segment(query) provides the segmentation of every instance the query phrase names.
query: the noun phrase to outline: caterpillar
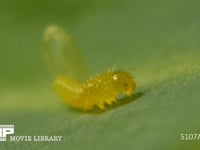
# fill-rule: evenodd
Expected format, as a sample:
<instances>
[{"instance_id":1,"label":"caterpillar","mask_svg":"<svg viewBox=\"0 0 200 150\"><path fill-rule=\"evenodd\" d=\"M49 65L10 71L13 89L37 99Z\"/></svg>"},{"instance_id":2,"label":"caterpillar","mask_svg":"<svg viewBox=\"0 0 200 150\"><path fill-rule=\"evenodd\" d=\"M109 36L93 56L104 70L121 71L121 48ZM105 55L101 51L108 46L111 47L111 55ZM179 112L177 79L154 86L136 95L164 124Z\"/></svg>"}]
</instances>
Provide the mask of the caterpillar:
<instances>
[{"instance_id":1,"label":"caterpillar","mask_svg":"<svg viewBox=\"0 0 200 150\"><path fill-rule=\"evenodd\" d=\"M54 82L54 86L57 92L63 99L66 102L77 108L86 110L90 110L94 108L94 106L96 106L101 109L105 109L105 104L113 105L111 104L116 101L116 96L121 93L130 96L135 89L136 85L136 84L132 77L129 73L122 71L108 71L104 73L99 75L98 75L82 84L79 83L65 76L61 76L56 78Z\"/></svg>"},{"instance_id":2,"label":"caterpillar","mask_svg":"<svg viewBox=\"0 0 200 150\"><path fill-rule=\"evenodd\" d=\"M66 65L68 68L61 69L61 72L57 73L53 84L56 92L66 103L71 105L79 109L86 110L92 110L98 108L102 110L106 108L106 105L111 105L117 101L117 95L122 94L129 96L132 94L136 87L136 83L131 75L127 72L119 70L115 71L109 70L90 79L85 82L81 82L77 80L72 76L64 74L62 71L67 69L71 69L72 73L74 70L74 66ZM70 39L68 35L56 25L54 25L47 28L45 35L46 42L50 50L47 50L48 55L52 64L60 64L58 56L63 57L67 50L69 55L72 51L68 48L72 48L71 43L67 41ZM78 52L75 53L79 55L75 60L78 61L75 63L74 60L62 58L62 65L69 64L77 64L80 63L81 58ZM52 46L52 42L54 42L54 46ZM52 51L58 51L53 53L52 55ZM55 56L55 53L60 55ZM73 61L72 63L68 61ZM57 68L61 67L59 65Z\"/></svg>"}]
</instances>

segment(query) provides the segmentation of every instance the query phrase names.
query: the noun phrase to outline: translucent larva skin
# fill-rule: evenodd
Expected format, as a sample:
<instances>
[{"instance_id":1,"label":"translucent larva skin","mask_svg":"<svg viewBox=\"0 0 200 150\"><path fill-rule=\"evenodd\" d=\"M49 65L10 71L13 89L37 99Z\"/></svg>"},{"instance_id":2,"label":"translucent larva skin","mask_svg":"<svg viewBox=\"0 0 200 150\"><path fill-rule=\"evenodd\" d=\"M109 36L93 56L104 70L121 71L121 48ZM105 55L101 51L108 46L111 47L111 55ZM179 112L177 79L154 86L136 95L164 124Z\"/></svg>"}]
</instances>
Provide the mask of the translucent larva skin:
<instances>
[{"instance_id":1,"label":"translucent larva skin","mask_svg":"<svg viewBox=\"0 0 200 150\"><path fill-rule=\"evenodd\" d=\"M95 108L94 106L98 106L101 110L105 108L105 104L109 104L112 105L112 103L116 101L116 96L121 93L130 96L136 88L136 84L132 77L129 73L122 71L108 71L104 73L96 76L97 77L92 78L85 83L81 84L69 78L63 76L61 77L57 77L54 83L55 88L57 92L65 102L77 108L85 110L91 110Z\"/></svg>"},{"instance_id":2,"label":"translucent larva skin","mask_svg":"<svg viewBox=\"0 0 200 150\"><path fill-rule=\"evenodd\" d=\"M82 81L86 79L86 73L87 68L84 62L84 60L78 48L70 34L64 31L63 29L56 25L51 25L46 28L44 35L45 48L45 52L44 55L48 65L52 72L57 75L58 74L62 74L66 75L71 78L75 79L79 81Z\"/></svg>"}]
</instances>

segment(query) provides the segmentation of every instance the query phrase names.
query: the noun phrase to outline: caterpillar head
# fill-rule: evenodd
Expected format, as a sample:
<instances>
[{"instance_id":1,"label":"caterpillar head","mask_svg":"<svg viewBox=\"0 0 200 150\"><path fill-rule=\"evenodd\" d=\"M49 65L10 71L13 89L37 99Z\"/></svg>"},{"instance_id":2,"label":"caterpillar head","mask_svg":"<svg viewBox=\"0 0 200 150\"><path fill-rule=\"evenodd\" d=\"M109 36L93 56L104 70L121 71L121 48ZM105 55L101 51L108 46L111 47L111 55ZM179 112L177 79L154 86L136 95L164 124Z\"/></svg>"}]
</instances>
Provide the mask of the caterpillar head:
<instances>
[{"instance_id":1,"label":"caterpillar head","mask_svg":"<svg viewBox=\"0 0 200 150\"><path fill-rule=\"evenodd\" d=\"M133 81L133 77L128 73L123 71L115 71L113 74L112 79L113 77L113 82L114 88L116 91L117 92L128 95L131 95L135 89L136 88L136 84L134 80Z\"/></svg>"}]
</instances>

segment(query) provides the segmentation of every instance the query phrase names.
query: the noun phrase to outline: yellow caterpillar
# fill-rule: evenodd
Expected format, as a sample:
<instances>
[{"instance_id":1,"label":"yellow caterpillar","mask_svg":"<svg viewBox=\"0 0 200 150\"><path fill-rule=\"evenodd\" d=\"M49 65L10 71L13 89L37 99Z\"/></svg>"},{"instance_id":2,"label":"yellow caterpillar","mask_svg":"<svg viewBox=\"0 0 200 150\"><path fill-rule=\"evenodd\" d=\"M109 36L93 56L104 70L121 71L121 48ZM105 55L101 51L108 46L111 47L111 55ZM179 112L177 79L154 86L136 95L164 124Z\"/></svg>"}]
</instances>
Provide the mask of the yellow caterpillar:
<instances>
[{"instance_id":1,"label":"yellow caterpillar","mask_svg":"<svg viewBox=\"0 0 200 150\"><path fill-rule=\"evenodd\" d=\"M53 26L48 27L45 33L45 39L47 46L47 57L52 66L57 68L58 75L56 77L54 81L54 87L59 96L67 103L77 108L85 110L91 110L97 107L100 109L104 109L106 104L112 105L112 103L116 101L116 97L118 94L122 94L130 96L136 88L136 84L131 75L124 71L112 71L110 70L88 80L84 83L76 81L73 76L68 73L67 77L65 71L73 71L77 73L77 68L80 68L79 64L82 60L77 49L72 46L72 42L68 41L72 39L68 35L57 26L53 25ZM74 61L73 58L67 59L65 54L71 55L69 54L73 53ZM72 48L74 50L72 53ZM66 56L71 57L73 56ZM83 61L82 64L83 66Z\"/></svg>"}]
</instances>

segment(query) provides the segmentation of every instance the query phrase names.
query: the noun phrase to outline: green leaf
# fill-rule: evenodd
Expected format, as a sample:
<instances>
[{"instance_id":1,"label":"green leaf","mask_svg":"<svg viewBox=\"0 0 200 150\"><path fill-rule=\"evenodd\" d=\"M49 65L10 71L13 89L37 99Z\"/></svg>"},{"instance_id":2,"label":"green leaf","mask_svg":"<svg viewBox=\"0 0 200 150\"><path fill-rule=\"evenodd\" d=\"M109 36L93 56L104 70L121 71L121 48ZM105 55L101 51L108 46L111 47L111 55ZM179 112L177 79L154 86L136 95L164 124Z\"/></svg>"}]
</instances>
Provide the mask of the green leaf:
<instances>
[{"instance_id":1,"label":"green leaf","mask_svg":"<svg viewBox=\"0 0 200 150\"><path fill-rule=\"evenodd\" d=\"M17 3L12 0L2 2L0 8L2 21L0 31L0 66L1 70L0 79L0 124L15 124L15 136L26 135L50 135L48 136L58 135L63 136L62 142L0 142L0 149L44 149L97 150L119 150L123 149L130 150L134 149L141 150L169 149L173 150L182 149L199 149L199 140L181 140L181 134L195 133L200 134L199 108L200 102L200 39L199 0L183 1L176 0L170 1L144 1L120 0L114 1L98 0L92 1L88 0L84 1L79 0L73 1L53 1L48 2L19 0ZM110 68L129 70L135 78L138 87L132 97L120 99L118 104L102 112L85 112L74 109L66 105L59 99L51 88L53 77L48 71L42 55L43 51L42 37L45 27L53 22L60 24L73 35L80 47L90 70L90 76L100 73Z\"/></svg>"}]
</instances>

